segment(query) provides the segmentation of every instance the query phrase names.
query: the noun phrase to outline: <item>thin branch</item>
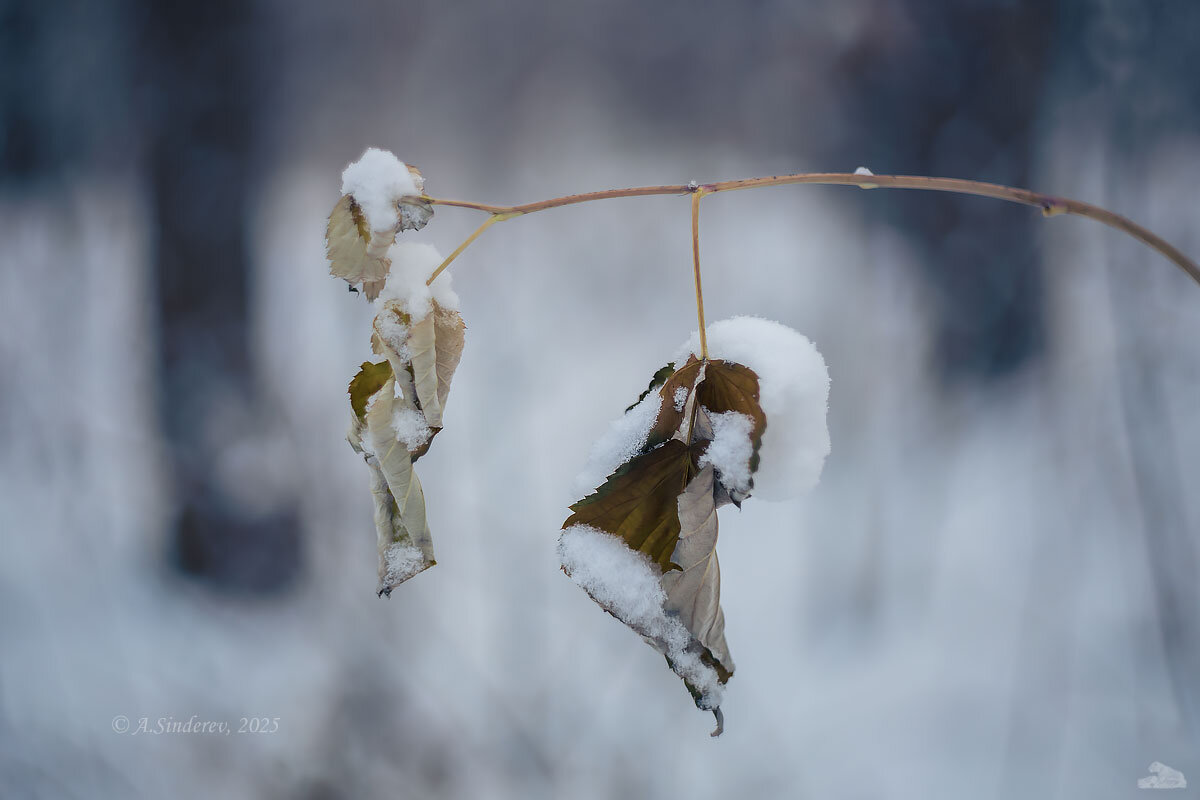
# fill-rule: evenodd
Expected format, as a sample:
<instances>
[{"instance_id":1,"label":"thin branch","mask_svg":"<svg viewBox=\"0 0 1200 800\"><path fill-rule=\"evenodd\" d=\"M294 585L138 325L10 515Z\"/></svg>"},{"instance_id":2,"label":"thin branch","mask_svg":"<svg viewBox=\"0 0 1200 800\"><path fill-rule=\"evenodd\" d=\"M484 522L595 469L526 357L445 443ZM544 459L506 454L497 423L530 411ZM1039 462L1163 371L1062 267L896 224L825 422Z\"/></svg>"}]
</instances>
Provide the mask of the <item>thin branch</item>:
<instances>
[{"instance_id":1,"label":"thin branch","mask_svg":"<svg viewBox=\"0 0 1200 800\"><path fill-rule=\"evenodd\" d=\"M492 214L443 261L426 282L427 286L432 284L435 279L472 243L486 230L493 224L511 218L515 215L507 214Z\"/></svg>"},{"instance_id":2,"label":"thin branch","mask_svg":"<svg viewBox=\"0 0 1200 800\"><path fill-rule=\"evenodd\" d=\"M698 323L699 339L702 360L708 360L700 264L699 249L699 203L705 193L704 189L698 189L692 193L691 208L691 229L694 277Z\"/></svg>"},{"instance_id":3,"label":"thin branch","mask_svg":"<svg viewBox=\"0 0 1200 800\"><path fill-rule=\"evenodd\" d=\"M745 189L796 184L853 185L866 189L891 188L949 192L987 197L1040 208L1045 216L1068 214L1092 219L1129 235L1162 254L1200 285L1200 267L1176 248L1152 232L1125 217L1085 202L1043 194L1026 189L968 180L919 176L865 175L846 173L801 173L710 183L697 188L706 194ZM695 203L696 186L679 184L629 188L577 194L517 206L500 206L427 197L421 198L434 204L472 209L485 212L504 219L553 208L598 200L627 197L692 194ZM477 231L447 262L453 259L481 231Z\"/></svg>"}]
</instances>

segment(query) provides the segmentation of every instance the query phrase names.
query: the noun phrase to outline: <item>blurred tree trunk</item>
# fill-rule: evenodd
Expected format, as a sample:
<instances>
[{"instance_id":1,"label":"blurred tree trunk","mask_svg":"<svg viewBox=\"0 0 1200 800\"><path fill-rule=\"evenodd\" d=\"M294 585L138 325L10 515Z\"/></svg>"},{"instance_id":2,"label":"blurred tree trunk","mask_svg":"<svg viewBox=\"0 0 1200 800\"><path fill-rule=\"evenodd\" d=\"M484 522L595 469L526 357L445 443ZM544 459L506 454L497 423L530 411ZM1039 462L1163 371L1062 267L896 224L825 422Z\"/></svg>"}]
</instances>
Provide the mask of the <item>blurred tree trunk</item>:
<instances>
[{"instance_id":1,"label":"blurred tree trunk","mask_svg":"<svg viewBox=\"0 0 1200 800\"><path fill-rule=\"evenodd\" d=\"M142 69L149 91L146 107L150 114L147 162L156 272L161 354L160 408L172 471L175 511L172 551L179 569L229 589L266 592L288 584L300 564L299 530L291 508L249 509L228 491L230 449L255 440L264 430L266 415L258 400L249 351L249 279L248 238L255 173L256 98L260 99L255 56L263 47L252 4L241 0L208 0L202 3L171 3L143 0L145 45Z\"/></svg>"},{"instance_id":2,"label":"blurred tree trunk","mask_svg":"<svg viewBox=\"0 0 1200 800\"><path fill-rule=\"evenodd\" d=\"M882 173L947 175L1028 187L1056 5L1035 0L969 0L952 4L927 0L881 0L874 4L872 23L856 45L842 57L851 123L842 156ZM1000 376L1019 368L1040 353L1044 340L1043 291L1035 227L1042 221L1029 210L981 199L931 193L913 193L877 201L883 220L895 225L921 250L924 275L934 298L935 355L940 373L947 378Z\"/></svg>"},{"instance_id":3,"label":"blurred tree trunk","mask_svg":"<svg viewBox=\"0 0 1200 800\"><path fill-rule=\"evenodd\" d=\"M1187 481L1181 475L1177 433L1169 402L1168 375L1158 366L1158 353L1181 344L1157 324L1178 276L1162 274L1156 256L1135 243L1122 241L1107 251L1120 400L1145 549L1154 584L1157 636L1147 637L1161 647L1180 719L1193 744L1200 742L1200 546L1186 506ZM1109 208L1138 208L1157 187L1148 184L1154 154L1167 151L1172 139L1183 135L1200 142L1200 84L1196 80L1194 32L1200 24L1200 8L1192 4L1112 4L1099 11L1079 1L1068 3L1070 26L1082 32L1074 56L1076 93L1104 99L1095 123L1096 135L1111 145L1115 163L1106 169L1110 187L1108 196L1099 200ZM1179 126L1177 120L1188 116L1179 109L1192 110L1191 126Z\"/></svg>"}]
</instances>

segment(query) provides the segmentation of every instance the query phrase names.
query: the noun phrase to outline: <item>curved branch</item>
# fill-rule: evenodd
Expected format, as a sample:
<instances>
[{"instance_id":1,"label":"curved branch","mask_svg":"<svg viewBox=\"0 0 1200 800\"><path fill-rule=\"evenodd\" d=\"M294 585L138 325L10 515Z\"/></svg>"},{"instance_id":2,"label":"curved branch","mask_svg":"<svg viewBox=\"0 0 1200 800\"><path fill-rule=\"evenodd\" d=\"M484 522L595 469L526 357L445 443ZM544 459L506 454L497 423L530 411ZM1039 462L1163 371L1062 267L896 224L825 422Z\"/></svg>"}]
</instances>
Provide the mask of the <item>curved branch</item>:
<instances>
[{"instance_id":1,"label":"curved branch","mask_svg":"<svg viewBox=\"0 0 1200 800\"><path fill-rule=\"evenodd\" d=\"M598 200L640 196L683 195L701 192L708 194L753 188L796 184L853 185L864 189L889 188L939 191L987 197L1040 208L1045 216L1068 214L1092 219L1127 234L1153 249L1171 261L1200 285L1200 267L1176 248L1152 232L1123 216L1086 202L1044 194L1021 188L962 179L895 175L867 175L847 173L802 173L718 182L700 185L688 184L651 186L609 190L571 195L515 206L500 206L427 197L421 198L433 204L471 209L509 218L548 209Z\"/></svg>"}]
</instances>

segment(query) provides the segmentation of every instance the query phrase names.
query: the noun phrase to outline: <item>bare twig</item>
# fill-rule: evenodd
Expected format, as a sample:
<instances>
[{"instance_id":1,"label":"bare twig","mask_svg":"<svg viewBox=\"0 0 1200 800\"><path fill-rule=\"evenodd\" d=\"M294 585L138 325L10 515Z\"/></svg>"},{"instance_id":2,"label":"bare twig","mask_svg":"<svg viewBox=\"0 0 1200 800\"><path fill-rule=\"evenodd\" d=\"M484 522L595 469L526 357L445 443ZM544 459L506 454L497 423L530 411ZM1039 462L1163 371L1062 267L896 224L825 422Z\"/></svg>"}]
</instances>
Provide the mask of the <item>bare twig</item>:
<instances>
[{"instance_id":1,"label":"bare twig","mask_svg":"<svg viewBox=\"0 0 1200 800\"><path fill-rule=\"evenodd\" d=\"M691 210L691 229L693 260L693 268L695 287L701 360L708 359L700 263L699 252L699 203L706 191L699 188L692 193Z\"/></svg>"},{"instance_id":2,"label":"bare twig","mask_svg":"<svg viewBox=\"0 0 1200 800\"><path fill-rule=\"evenodd\" d=\"M987 197L1040 208L1045 216L1067 214L1089 218L1130 235L1169 259L1200 285L1200 267L1176 248L1152 232L1123 216L1085 202L1043 194L1026 189L969 180L920 176L868 175L845 173L801 173L719 182L701 185L666 185L607 190L566 196L515 206L500 206L427 197L421 198L434 204L472 209L489 213L497 221L553 208L600 200L628 197L691 194L695 205L700 195L745 189L796 184L853 185L866 189L891 188L949 192ZM459 254L488 225L484 225L457 249L447 263Z\"/></svg>"}]
</instances>

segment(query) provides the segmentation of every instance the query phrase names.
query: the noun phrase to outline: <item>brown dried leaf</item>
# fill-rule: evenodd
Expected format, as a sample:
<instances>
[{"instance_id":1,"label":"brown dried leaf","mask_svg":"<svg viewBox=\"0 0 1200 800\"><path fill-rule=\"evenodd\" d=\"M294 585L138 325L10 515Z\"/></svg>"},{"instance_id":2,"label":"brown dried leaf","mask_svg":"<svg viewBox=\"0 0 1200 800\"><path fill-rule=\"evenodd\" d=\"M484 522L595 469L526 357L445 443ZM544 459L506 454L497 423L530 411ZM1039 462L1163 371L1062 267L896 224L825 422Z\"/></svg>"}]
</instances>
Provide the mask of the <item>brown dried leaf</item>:
<instances>
[{"instance_id":1,"label":"brown dried leaf","mask_svg":"<svg viewBox=\"0 0 1200 800\"><path fill-rule=\"evenodd\" d=\"M727 682L735 669L725 640L723 611L720 605L720 577L716 549L718 530L717 512L714 500L714 473L711 465L701 470L689 483L687 489L678 497L679 537L671 560L680 568L663 574L661 584L667 596L666 611L678 614L686 629L705 649L708 663L717 669L722 684Z\"/></svg>"},{"instance_id":2,"label":"brown dried leaf","mask_svg":"<svg viewBox=\"0 0 1200 800\"><path fill-rule=\"evenodd\" d=\"M717 507L729 502L740 502L742 495L735 496L717 479L714 465L699 468L698 462L714 436L710 415L735 412L751 418L751 474L757 467L757 453L767 421L759 403L759 386L756 374L743 365L720 360L700 360L694 357L664 380L657 373L649 390L661 381L659 412L642 451L616 470L595 492L572 506L564 530L580 524L617 536L631 549L647 556L659 568L664 613L679 620L690 638L683 650L674 649L666 642L642 632L648 642L666 656L670 665L684 680L697 705L707 709L711 701L692 680L704 675L672 661L672 656L694 662L696 658L713 670L720 685L732 678L734 666L724 634L725 622L720 602L720 578L716 547L718 534ZM719 724L714 736L723 729L720 707L712 708Z\"/></svg>"}]
</instances>

